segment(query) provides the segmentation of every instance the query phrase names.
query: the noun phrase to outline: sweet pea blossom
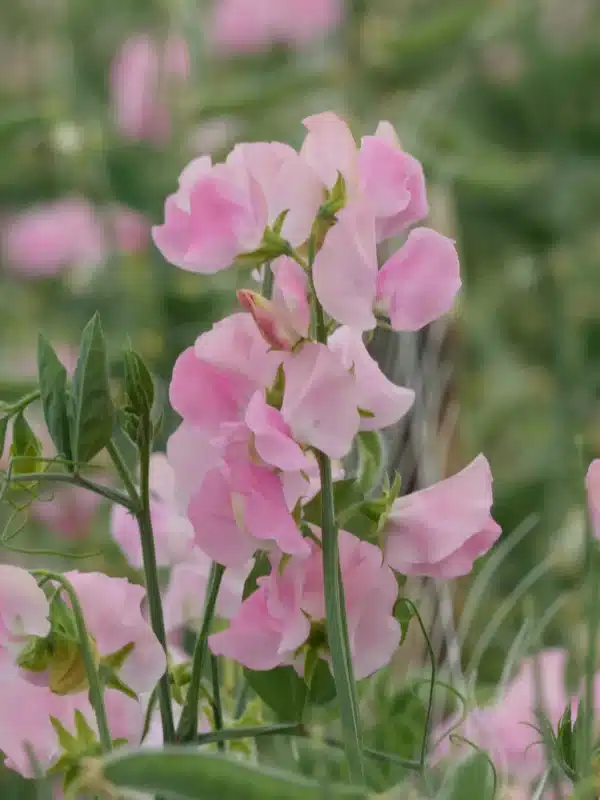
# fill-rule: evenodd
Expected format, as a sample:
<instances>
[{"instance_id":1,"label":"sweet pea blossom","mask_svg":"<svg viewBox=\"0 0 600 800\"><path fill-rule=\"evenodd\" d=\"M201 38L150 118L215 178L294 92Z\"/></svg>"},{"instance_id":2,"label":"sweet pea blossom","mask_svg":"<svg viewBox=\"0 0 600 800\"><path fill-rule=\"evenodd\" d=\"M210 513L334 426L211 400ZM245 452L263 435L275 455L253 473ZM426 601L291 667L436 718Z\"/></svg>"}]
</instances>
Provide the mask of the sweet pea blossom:
<instances>
[{"instance_id":1,"label":"sweet pea blossom","mask_svg":"<svg viewBox=\"0 0 600 800\"><path fill-rule=\"evenodd\" d=\"M492 477L488 461L482 454L460 472L425 489L417 491L394 502L384 530L385 540L384 550L386 562L394 569L405 575L417 575L441 578L453 578L470 573L475 560L489 550L501 534L501 529L489 513L492 503Z\"/></svg>"},{"instance_id":2,"label":"sweet pea blossom","mask_svg":"<svg viewBox=\"0 0 600 800\"><path fill-rule=\"evenodd\" d=\"M11 675L14 671L14 665L19 652L32 637L42 637L47 635L50 629L48 600L32 575L23 569L12 565L0 564L0 685L6 674Z\"/></svg>"},{"instance_id":3,"label":"sweet pea blossom","mask_svg":"<svg viewBox=\"0 0 600 800\"><path fill-rule=\"evenodd\" d=\"M40 203L16 215L8 217L2 227L2 249L5 263L14 273L26 278L41 278L54 276L64 268L76 267L83 269L97 266L105 262L107 247L101 220L88 201L79 197L68 197L57 201Z\"/></svg>"},{"instance_id":4,"label":"sweet pea blossom","mask_svg":"<svg viewBox=\"0 0 600 800\"><path fill-rule=\"evenodd\" d=\"M272 572L258 581L260 587L245 600L227 630L212 635L208 640L212 652L234 659L253 670L268 670L282 664L293 664L301 675L304 669L304 648L314 631L319 656L329 662L326 638L321 548L311 540L309 557L292 557L279 565L274 557ZM382 563L381 553L378 548L344 531L339 531L340 561L344 586L351 652L357 679L365 677L388 663L400 640L400 627L392 614L398 592L398 586L391 570Z\"/></svg>"},{"instance_id":5,"label":"sweet pea blossom","mask_svg":"<svg viewBox=\"0 0 600 800\"><path fill-rule=\"evenodd\" d=\"M189 76L189 54L187 44L181 37L170 37L163 47L146 34L136 34L123 43L112 64L110 82L111 102L116 123L122 135L133 140L148 140L162 145L170 137L170 117L163 84L182 84Z\"/></svg>"},{"instance_id":6,"label":"sweet pea blossom","mask_svg":"<svg viewBox=\"0 0 600 800\"><path fill-rule=\"evenodd\" d=\"M342 3L338 0L287 0L283 2L274 0L216 0L211 36L216 47L223 53L246 53L259 52L274 44L284 44L295 47L303 47L324 36L342 20Z\"/></svg>"},{"instance_id":7,"label":"sweet pea blossom","mask_svg":"<svg viewBox=\"0 0 600 800\"><path fill-rule=\"evenodd\" d=\"M586 488L587 492L588 506L591 522L596 538L600 538L600 459L595 459L590 465L586 477Z\"/></svg>"},{"instance_id":8,"label":"sweet pea blossom","mask_svg":"<svg viewBox=\"0 0 600 800\"><path fill-rule=\"evenodd\" d=\"M567 652L556 647L541 651L535 658L528 658L521 663L516 674L506 686L500 688L491 704L473 709L457 732L488 752L500 773L514 780L521 786L526 786L543 773L546 767L544 747L538 730L539 726L536 711L539 706L555 731L567 706L571 705L572 720L577 718L578 697L568 695L565 685L565 671L567 663ZM447 756L452 750L452 745L444 735L449 730L460 720L457 714L441 726L434 736L439 745L434 755L436 759ZM600 699L600 675L596 675L594 689L596 704Z\"/></svg>"},{"instance_id":9,"label":"sweet pea blossom","mask_svg":"<svg viewBox=\"0 0 600 800\"><path fill-rule=\"evenodd\" d=\"M175 504L175 475L164 453L154 453L150 460L150 514L152 522L157 562L161 566L169 566L185 559L191 551L193 536L193 530L189 520L180 514ZM111 514L111 534L120 546L130 564L137 568L142 568L143 562L140 533L137 521L133 515L121 505L114 505Z\"/></svg>"},{"instance_id":10,"label":"sweet pea blossom","mask_svg":"<svg viewBox=\"0 0 600 800\"><path fill-rule=\"evenodd\" d=\"M203 617L206 590L209 579L212 561L200 548L194 547L186 559L173 567L163 601L165 624L168 631L172 631L187 627L194 627L200 623ZM252 566L253 561L249 561L240 568L228 568L224 572L217 599L216 608L216 615L228 620L235 615L241 605L245 581Z\"/></svg>"}]
</instances>

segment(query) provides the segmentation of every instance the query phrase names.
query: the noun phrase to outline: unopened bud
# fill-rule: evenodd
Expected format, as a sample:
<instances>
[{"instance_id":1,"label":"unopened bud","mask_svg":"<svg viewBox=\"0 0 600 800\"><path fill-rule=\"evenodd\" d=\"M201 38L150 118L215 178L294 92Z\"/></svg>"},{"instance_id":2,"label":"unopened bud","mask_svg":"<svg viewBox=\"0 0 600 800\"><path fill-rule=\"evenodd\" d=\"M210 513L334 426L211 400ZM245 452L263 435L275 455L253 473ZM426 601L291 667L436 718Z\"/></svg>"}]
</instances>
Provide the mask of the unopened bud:
<instances>
[{"instance_id":1,"label":"unopened bud","mask_svg":"<svg viewBox=\"0 0 600 800\"><path fill-rule=\"evenodd\" d=\"M272 301L268 300L258 293L251 290L244 289L237 292L238 301L245 310L251 313L264 340L274 349L290 351L302 338L299 333L285 323Z\"/></svg>"}]
</instances>

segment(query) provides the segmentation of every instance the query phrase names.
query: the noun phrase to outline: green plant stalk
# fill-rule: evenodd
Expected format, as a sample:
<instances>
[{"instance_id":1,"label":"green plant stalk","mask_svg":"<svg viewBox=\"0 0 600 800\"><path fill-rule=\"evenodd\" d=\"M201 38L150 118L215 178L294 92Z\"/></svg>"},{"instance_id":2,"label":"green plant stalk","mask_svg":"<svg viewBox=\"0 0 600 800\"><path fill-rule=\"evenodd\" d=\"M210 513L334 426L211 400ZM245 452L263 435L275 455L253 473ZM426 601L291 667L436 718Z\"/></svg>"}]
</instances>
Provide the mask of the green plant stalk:
<instances>
[{"instance_id":1,"label":"green plant stalk","mask_svg":"<svg viewBox=\"0 0 600 800\"><path fill-rule=\"evenodd\" d=\"M595 694L594 687L598 656L598 632L600 621L600 578L594 564L594 554L596 543L589 517L586 524L587 544L587 556L586 554L589 606L587 610L588 634L588 648L586 656L584 694L585 698L585 721L583 741L583 755L581 763L585 771L582 776L586 778L594 773L593 760L595 717Z\"/></svg>"},{"instance_id":2,"label":"green plant stalk","mask_svg":"<svg viewBox=\"0 0 600 800\"><path fill-rule=\"evenodd\" d=\"M139 495L134 481L120 451L112 440L107 444L106 449L124 485L131 502L134 506L134 511L137 512L141 507L141 499Z\"/></svg>"},{"instance_id":3,"label":"green plant stalk","mask_svg":"<svg viewBox=\"0 0 600 800\"><path fill-rule=\"evenodd\" d=\"M23 396L22 398L15 403L6 407L2 413L5 415L12 416L23 410L41 397L41 393L40 389L36 389Z\"/></svg>"},{"instance_id":4,"label":"green plant stalk","mask_svg":"<svg viewBox=\"0 0 600 800\"><path fill-rule=\"evenodd\" d=\"M213 619L218 595L224 571L224 566L213 562L207 587L205 603L201 628L197 638L192 658L192 671L185 704L178 727L176 740L183 743L192 742L197 739L198 712L202 674L207 651L208 639Z\"/></svg>"},{"instance_id":5,"label":"green plant stalk","mask_svg":"<svg viewBox=\"0 0 600 800\"><path fill-rule=\"evenodd\" d=\"M104 752L110 752L112 748L112 742L107 719L103 696L103 690L94 659L82 609L73 586L63 575L42 569L31 570L32 575L42 577L45 581L50 580L59 583L69 597L79 638L82 658L88 681L89 691L89 699L94 711L98 728L100 743Z\"/></svg>"},{"instance_id":6,"label":"green plant stalk","mask_svg":"<svg viewBox=\"0 0 600 800\"><path fill-rule=\"evenodd\" d=\"M154 633L167 656L168 652L155 548L150 511L150 439L148 435L140 449L140 499L141 507L136 517L139 527L148 604L151 626ZM173 716L168 671L164 672L158 683L157 690L164 740L165 744L173 743L175 739L175 728Z\"/></svg>"},{"instance_id":7,"label":"green plant stalk","mask_svg":"<svg viewBox=\"0 0 600 800\"><path fill-rule=\"evenodd\" d=\"M223 732L223 713L220 687L219 666L218 656L211 653L210 657L212 690L213 694L213 704L214 728L215 732ZM223 752L225 751L225 745L223 739L219 738L217 742L218 749Z\"/></svg>"},{"instance_id":8,"label":"green plant stalk","mask_svg":"<svg viewBox=\"0 0 600 800\"><path fill-rule=\"evenodd\" d=\"M321 483L322 505L322 551L327 632L342 728L342 735L352 781L363 786L365 779L357 693L350 650L346 616L344 592L339 561L338 532L336 524L331 461L324 453L317 451ZM327 331L323 310L317 300L315 308L317 340L326 345Z\"/></svg>"}]
</instances>

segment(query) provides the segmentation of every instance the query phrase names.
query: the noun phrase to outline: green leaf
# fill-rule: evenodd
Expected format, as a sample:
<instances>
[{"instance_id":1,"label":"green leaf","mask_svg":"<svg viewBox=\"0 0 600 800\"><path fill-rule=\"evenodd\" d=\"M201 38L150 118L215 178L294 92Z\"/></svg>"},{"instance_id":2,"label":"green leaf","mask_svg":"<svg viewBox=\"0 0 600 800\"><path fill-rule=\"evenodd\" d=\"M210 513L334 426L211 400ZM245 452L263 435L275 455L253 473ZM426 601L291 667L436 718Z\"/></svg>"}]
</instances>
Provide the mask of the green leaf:
<instances>
[{"instance_id":1,"label":"green leaf","mask_svg":"<svg viewBox=\"0 0 600 800\"><path fill-rule=\"evenodd\" d=\"M359 464L358 481L361 488L365 494L371 492L376 486L381 474L385 459L384 452L383 440L378 431L360 431L357 437L359 456Z\"/></svg>"},{"instance_id":2,"label":"green leaf","mask_svg":"<svg viewBox=\"0 0 600 800\"><path fill-rule=\"evenodd\" d=\"M38 348L37 353L39 384L44 417L49 433L58 453L71 460L71 451L68 412L67 379L67 372L48 340L40 333L38 339Z\"/></svg>"},{"instance_id":3,"label":"green leaf","mask_svg":"<svg viewBox=\"0 0 600 800\"><path fill-rule=\"evenodd\" d=\"M111 439L114 419L114 409L110 393L106 345L99 317L96 313L84 330L82 337L79 356L72 383L72 393L69 404L69 416L71 432L72 456L76 463L86 463L101 451Z\"/></svg>"},{"instance_id":4,"label":"green leaf","mask_svg":"<svg viewBox=\"0 0 600 800\"><path fill-rule=\"evenodd\" d=\"M7 417L0 418L0 458L1 460L4 451L6 439L9 420L9 416L5 416Z\"/></svg>"},{"instance_id":5,"label":"green leaf","mask_svg":"<svg viewBox=\"0 0 600 800\"><path fill-rule=\"evenodd\" d=\"M477 752L459 764L453 772L449 783L444 786L440 795L441 800L465 800L465 798L477 798L477 800L492 800L495 793L495 776L489 756L482 752Z\"/></svg>"},{"instance_id":6,"label":"green leaf","mask_svg":"<svg viewBox=\"0 0 600 800\"><path fill-rule=\"evenodd\" d=\"M347 510L360 504L364 499L364 494L358 481L354 479L347 479L338 481L333 484L333 492L336 516L338 518L344 514ZM303 512L304 521L320 526L322 517L322 494L320 491L311 501L304 506Z\"/></svg>"},{"instance_id":7,"label":"green leaf","mask_svg":"<svg viewBox=\"0 0 600 800\"><path fill-rule=\"evenodd\" d=\"M104 775L108 781L119 788L159 795L172 800L237 800L242 797L246 800L304 800L311 797L325 796L334 800L338 798L366 798L366 791L342 785L324 785L314 780L278 770L246 764L217 754L210 754L187 748L168 748L160 751L140 750L126 754L116 754L104 760Z\"/></svg>"},{"instance_id":8,"label":"green leaf","mask_svg":"<svg viewBox=\"0 0 600 800\"><path fill-rule=\"evenodd\" d=\"M415 615L414 608L411 604L400 598L397 602L394 609L394 616L400 624L402 633L402 642L406 637L410 622Z\"/></svg>"},{"instance_id":9,"label":"green leaf","mask_svg":"<svg viewBox=\"0 0 600 800\"><path fill-rule=\"evenodd\" d=\"M132 349L127 349L124 354L125 388L131 409L142 417L149 418L155 400L155 390L153 378L143 359Z\"/></svg>"},{"instance_id":10,"label":"green leaf","mask_svg":"<svg viewBox=\"0 0 600 800\"><path fill-rule=\"evenodd\" d=\"M282 722L296 722L302 719L307 699L308 689L305 683L291 666L282 666L271 670L263 671L244 670L245 677L251 687L274 712Z\"/></svg>"},{"instance_id":11,"label":"green leaf","mask_svg":"<svg viewBox=\"0 0 600 800\"><path fill-rule=\"evenodd\" d=\"M19 474L34 473L43 470L43 463L39 460L42 453L42 445L29 425L22 411L21 411L14 417L12 441L10 452L11 457L17 457L17 459L13 464L12 470L14 474Z\"/></svg>"}]
</instances>

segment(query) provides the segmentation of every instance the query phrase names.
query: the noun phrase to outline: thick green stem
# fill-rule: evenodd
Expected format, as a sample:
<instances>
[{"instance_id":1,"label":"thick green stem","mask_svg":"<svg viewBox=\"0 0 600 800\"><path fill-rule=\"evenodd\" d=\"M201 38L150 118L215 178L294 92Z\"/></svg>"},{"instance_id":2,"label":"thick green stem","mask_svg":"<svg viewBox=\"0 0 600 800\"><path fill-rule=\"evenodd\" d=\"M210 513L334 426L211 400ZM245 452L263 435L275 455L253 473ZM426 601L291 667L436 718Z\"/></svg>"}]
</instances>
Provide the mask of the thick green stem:
<instances>
[{"instance_id":1,"label":"thick green stem","mask_svg":"<svg viewBox=\"0 0 600 800\"><path fill-rule=\"evenodd\" d=\"M150 619L153 632L167 655L168 651L157 564L153 532L150 511L150 486L149 482L150 462L150 445L146 443L140 447L140 496L141 508L137 516L138 525L140 533L143 562ZM175 741L175 728L171 700L168 672L166 670L158 682L157 691L164 739L165 745Z\"/></svg>"},{"instance_id":2,"label":"thick green stem","mask_svg":"<svg viewBox=\"0 0 600 800\"><path fill-rule=\"evenodd\" d=\"M106 448L108 453L124 485L136 513L142 504L133 478L119 450L111 439Z\"/></svg>"},{"instance_id":3,"label":"thick green stem","mask_svg":"<svg viewBox=\"0 0 600 800\"><path fill-rule=\"evenodd\" d=\"M196 642L192 659L192 671L185 704L177 732L177 742L193 742L197 736L199 699L202 675L207 651L208 639L214 615L218 595L225 567L219 564L213 563L207 587L202 624Z\"/></svg>"},{"instance_id":4,"label":"thick green stem","mask_svg":"<svg viewBox=\"0 0 600 800\"><path fill-rule=\"evenodd\" d=\"M112 742L107 719L103 696L103 690L96 666L88 634L82 609L75 590L71 583L62 574L40 569L31 571L33 575L42 577L46 581L51 580L60 584L69 598L79 638L82 658L88 681L89 689L89 699L95 714L101 746L104 752L109 752L112 748Z\"/></svg>"},{"instance_id":5,"label":"thick green stem","mask_svg":"<svg viewBox=\"0 0 600 800\"><path fill-rule=\"evenodd\" d=\"M21 411L40 398L41 394L40 390L36 389L20 398L17 402L6 407L3 411L4 414L11 416L16 414Z\"/></svg>"}]
</instances>

